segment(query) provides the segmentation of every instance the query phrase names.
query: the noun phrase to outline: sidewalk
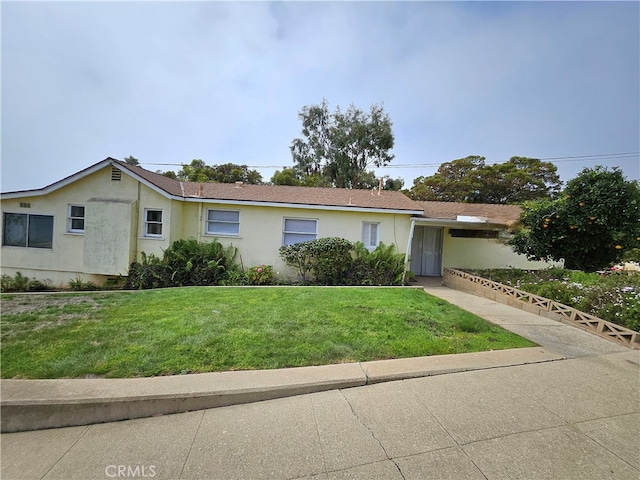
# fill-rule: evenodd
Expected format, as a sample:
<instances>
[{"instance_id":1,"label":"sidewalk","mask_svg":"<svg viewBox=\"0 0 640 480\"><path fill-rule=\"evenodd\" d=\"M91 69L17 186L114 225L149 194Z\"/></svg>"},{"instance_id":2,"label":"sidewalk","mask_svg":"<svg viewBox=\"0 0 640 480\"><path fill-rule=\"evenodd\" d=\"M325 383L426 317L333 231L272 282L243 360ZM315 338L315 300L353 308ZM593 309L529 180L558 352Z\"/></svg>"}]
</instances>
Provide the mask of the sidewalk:
<instances>
[{"instance_id":1,"label":"sidewalk","mask_svg":"<svg viewBox=\"0 0 640 480\"><path fill-rule=\"evenodd\" d=\"M452 356L358 364L352 375L367 382L427 374L431 376L351 387L337 384L336 389L258 402L127 421L2 435L2 479L45 478L83 479L136 477L181 479L210 478L340 478L423 479L427 478L636 479L640 477L640 353L573 328L491 301L436 285L425 289L539 343L541 348ZM543 363L522 361L537 354ZM490 362L474 371L474 361ZM284 370L280 382L287 382ZM3 381L3 402L7 392ZM244 387L252 382L248 375Z\"/></svg>"}]
</instances>

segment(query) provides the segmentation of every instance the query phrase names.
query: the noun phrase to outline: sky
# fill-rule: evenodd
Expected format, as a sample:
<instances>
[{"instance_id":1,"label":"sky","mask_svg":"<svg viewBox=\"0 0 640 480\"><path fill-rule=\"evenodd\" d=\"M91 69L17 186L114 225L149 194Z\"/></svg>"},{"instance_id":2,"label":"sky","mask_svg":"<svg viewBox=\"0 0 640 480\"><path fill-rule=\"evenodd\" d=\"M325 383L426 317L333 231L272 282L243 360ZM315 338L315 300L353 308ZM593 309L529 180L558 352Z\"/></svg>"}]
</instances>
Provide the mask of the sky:
<instances>
[{"instance_id":1,"label":"sky","mask_svg":"<svg viewBox=\"0 0 640 480\"><path fill-rule=\"evenodd\" d=\"M377 175L403 178L408 189L416 177L433 175L440 164L471 155L484 155L488 164L503 162L516 155L554 161L563 182L575 177L584 167L619 166L629 180L640 178L640 2L59 2L3 1L1 5L1 184L3 192L44 187L108 157L122 159L132 154L147 170L175 170L197 158L212 166L230 162L256 168L267 182L277 169L294 166L289 148L293 139L301 136L300 110L327 100L330 110L355 106L367 111L372 104L381 104L393 122L395 158L387 168L375 169Z\"/></svg>"}]
</instances>

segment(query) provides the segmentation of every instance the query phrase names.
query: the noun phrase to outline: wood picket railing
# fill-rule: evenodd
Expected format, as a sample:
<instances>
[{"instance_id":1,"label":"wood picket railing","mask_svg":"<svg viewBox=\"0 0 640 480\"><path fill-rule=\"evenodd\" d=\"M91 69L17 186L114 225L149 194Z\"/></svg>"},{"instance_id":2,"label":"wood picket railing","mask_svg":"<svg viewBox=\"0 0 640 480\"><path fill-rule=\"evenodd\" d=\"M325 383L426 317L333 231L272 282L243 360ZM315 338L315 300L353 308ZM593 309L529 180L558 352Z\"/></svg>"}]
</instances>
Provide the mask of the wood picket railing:
<instances>
[{"instance_id":1,"label":"wood picket railing","mask_svg":"<svg viewBox=\"0 0 640 480\"><path fill-rule=\"evenodd\" d=\"M580 311L566 305L481 277L475 276L460 270L445 268L443 276L443 284L448 287L474 294L554 320L574 326L629 347L640 350L640 333Z\"/></svg>"}]
</instances>

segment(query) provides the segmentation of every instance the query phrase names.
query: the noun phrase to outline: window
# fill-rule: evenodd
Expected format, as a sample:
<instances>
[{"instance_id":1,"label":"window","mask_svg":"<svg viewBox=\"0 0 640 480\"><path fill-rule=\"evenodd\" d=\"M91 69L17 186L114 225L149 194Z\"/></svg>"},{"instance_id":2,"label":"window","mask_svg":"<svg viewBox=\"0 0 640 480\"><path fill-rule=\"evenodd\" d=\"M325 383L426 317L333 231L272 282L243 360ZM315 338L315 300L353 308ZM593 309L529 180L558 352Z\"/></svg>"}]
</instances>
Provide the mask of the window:
<instances>
[{"instance_id":1,"label":"window","mask_svg":"<svg viewBox=\"0 0 640 480\"><path fill-rule=\"evenodd\" d=\"M223 210L207 210L206 234L229 235L239 235L239 226L240 216L239 211Z\"/></svg>"},{"instance_id":2,"label":"window","mask_svg":"<svg viewBox=\"0 0 640 480\"><path fill-rule=\"evenodd\" d=\"M3 218L3 245L36 248L44 248L51 249L53 236L53 216L47 215L4 213Z\"/></svg>"},{"instance_id":3,"label":"window","mask_svg":"<svg viewBox=\"0 0 640 480\"><path fill-rule=\"evenodd\" d=\"M162 237L162 210L146 209L145 210L144 235L151 237Z\"/></svg>"},{"instance_id":4,"label":"window","mask_svg":"<svg viewBox=\"0 0 640 480\"><path fill-rule=\"evenodd\" d=\"M372 250L378 246L379 242L379 223L363 222L362 227L362 231L361 240L367 249Z\"/></svg>"},{"instance_id":5,"label":"window","mask_svg":"<svg viewBox=\"0 0 640 480\"><path fill-rule=\"evenodd\" d=\"M487 230L465 229L450 229L449 232L451 237L458 238L476 238L493 239L499 237L499 232L494 230Z\"/></svg>"},{"instance_id":6,"label":"window","mask_svg":"<svg viewBox=\"0 0 640 480\"><path fill-rule=\"evenodd\" d=\"M284 218L283 239L283 245L290 245L306 241L317 239L317 219Z\"/></svg>"},{"instance_id":7,"label":"window","mask_svg":"<svg viewBox=\"0 0 640 480\"><path fill-rule=\"evenodd\" d=\"M85 209L84 205L69 205L68 210L67 228L67 232L76 233L84 233Z\"/></svg>"}]
</instances>

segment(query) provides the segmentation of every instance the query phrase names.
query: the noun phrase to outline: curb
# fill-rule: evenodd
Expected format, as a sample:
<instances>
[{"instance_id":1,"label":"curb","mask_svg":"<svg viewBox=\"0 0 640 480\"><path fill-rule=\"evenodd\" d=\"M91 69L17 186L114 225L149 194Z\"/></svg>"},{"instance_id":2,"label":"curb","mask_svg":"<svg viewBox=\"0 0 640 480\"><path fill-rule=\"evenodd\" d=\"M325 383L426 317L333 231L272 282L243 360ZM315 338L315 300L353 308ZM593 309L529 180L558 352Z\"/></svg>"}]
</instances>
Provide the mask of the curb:
<instances>
[{"instance_id":1,"label":"curb","mask_svg":"<svg viewBox=\"0 0 640 480\"><path fill-rule=\"evenodd\" d=\"M93 424L170 414L248 403L330 390L348 388L383 382L476 370L480 370L561 360L567 358L540 347L451 355L447 355L270 370L219 372L161 377L118 379L1 380L2 399L0 403L2 414L0 431L4 433Z\"/></svg>"}]
</instances>

